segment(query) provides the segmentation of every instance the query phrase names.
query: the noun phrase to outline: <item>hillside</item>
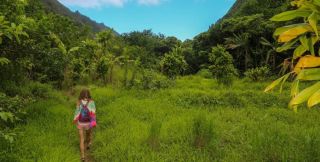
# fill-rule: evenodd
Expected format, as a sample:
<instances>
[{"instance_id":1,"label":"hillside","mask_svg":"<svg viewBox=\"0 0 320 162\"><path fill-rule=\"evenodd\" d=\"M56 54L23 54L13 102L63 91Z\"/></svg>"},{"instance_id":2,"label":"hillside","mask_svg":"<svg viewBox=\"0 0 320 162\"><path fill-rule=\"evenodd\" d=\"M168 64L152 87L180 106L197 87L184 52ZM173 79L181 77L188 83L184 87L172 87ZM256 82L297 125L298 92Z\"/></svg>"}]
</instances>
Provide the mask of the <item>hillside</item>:
<instances>
[{"instance_id":1,"label":"hillside","mask_svg":"<svg viewBox=\"0 0 320 162\"><path fill-rule=\"evenodd\" d=\"M268 42L272 44L274 41L272 34L279 24L269 21L272 16L288 9L290 4L288 0L280 0L276 1L270 0L237 0L234 4L224 16L219 20L213 23L208 30L196 36L193 42L193 48L197 54L204 56L211 51L211 48L219 44L225 46L232 56L233 56L236 68L243 72L250 68L253 68L264 65L272 61L265 55L270 51L270 47L266 47L260 43L262 37L267 39ZM273 57L272 64L273 64L272 69L275 70L277 65L281 63L286 55L278 55ZM208 63L208 58L204 58L202 62L198 63L199 65ZM232 46L238 48L228 48Z\"/></svg>"},{"instance_id":2,"label":"hillside","mask_svg":"<svg viewBox=\"0 0 320 162\"><path fill-rule=\"evenodd\" d=\"M85 24L91 27L94 32L98 32L103 30L106 29L110 29L110 28L102 23L98 23L86 16L77 11L75 12L73 12L66 7L58 1L56 0L41 0L47 10L51 12L69 17L79 24Z\"/></svg>"},{"instance_id":3,"label":"hillside","mask_svg":"<svg viewBox=\"0 0 320 162\"><path fill-rule=\"evenodd\" d=\"M265 17L269 18L276 13L277 13L287 8L287 4L289 4L288 0L280 0L276 1L264 0L236 0L236 1L223 18L223 19L228 18L240 16L246 16L254 14L260 13L264 14Z\"/></svg>"},{"instance_id":4,"label":"hillside","mask_svg":"<svg viewBox=\"0 0 320 162\"><path fill-rule=\"evenodd\" d=\"M241 8L241 6L248 0L237 0L234 4L229 10L227 13L223 18L226 18L231 17L237 13L238 11L239 13L239 8Z\"/></svg>"}]
</instances>

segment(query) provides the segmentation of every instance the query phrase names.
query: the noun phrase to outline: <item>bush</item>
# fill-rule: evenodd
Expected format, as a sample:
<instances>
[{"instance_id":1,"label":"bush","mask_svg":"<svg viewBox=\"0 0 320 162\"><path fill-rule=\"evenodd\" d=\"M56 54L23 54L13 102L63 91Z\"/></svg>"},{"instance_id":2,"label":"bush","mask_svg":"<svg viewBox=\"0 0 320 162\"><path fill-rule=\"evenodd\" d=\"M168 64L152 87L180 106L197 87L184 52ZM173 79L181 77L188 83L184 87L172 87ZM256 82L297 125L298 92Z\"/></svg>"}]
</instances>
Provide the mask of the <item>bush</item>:
<instances>
[{"instance_id":1,"label":"bush","mask_svg":"<svg viewBox=\"0 0 320 162\"><path fill-rule=\"evenodd\" d=\"M194 118L193 123L193 143L196 148L203 148L207 146L210 142L212 140L213 134L213 125L211 121L207 119L206 115L202 113L200 113Z\"/></svg>"},{"instance_id":2,"label":"bush","mask_svg":"<svg viewBox=\"0 0 320 162\"><path fill-rule=\"evenodd\" d=\"M237 75L237 72L233 64L233 59L230 53L226 51L227 50L223 47L219 45L217 46L212 48L212 51L209 55L209 60L211 63L212 64L209 68L212 74L217 80L219 84L222 84L227 86L231 86L233 82L234 77Z\"/></svg>"},{"instance_id":3,"label":"bush","mask_svg":"<svg viewBox=\"0 0 320 162\"><path fill-rule=\"evenodd\" d=\"M212 78L212 74L209 69L201 69L197 74L197 75L202 77L208 79Z\"/></svg>"},{"instance_id":4,"label":"bush","mask_svg":"<svg viewBox=\"0 0 320 162\"><path fill-rule=\"evenodd\" d=\"M252 81L262 81L266 79L269 75L270 73L270 69L268 67L264 66L263 67L259 67L251 69L248 70L244 73L246 77L250 79Z\"/></svg>"},{"instance_id":5,"label":"bush","mask_svg":"<svg viewBox=\"0 0 320 162\"><path fill-rule=\"evenodd\" d=\"M188 65L187 64L182 53L183 52L181 48L179 47L178 47L174 49L174 50L167 54L166 53L163 59L162 59L160 63L161 67L163 73L169 77L172 78L176 77L177 75L181 75L186 69Z\"/></svg>"},{"instance_id":6,"label":"bush","mask_svg":"<svg viewBox=\"0 0 320 162\"><path fill-rule=\"evenodd\" d=\"M1 85L0 83L1 88L1 92L2 92L9 96L13 96L12 97L20 94L21 92L21 88L18 86L17 85L15 82L11 81L1 81Z\"/></svg>"},{"instance_id":7,"label":"bush","mask_svg":"<svg viewBox=\"0 0 320 162\"><path fill-rule=\"evenodd\" d=\"M13 137L15 134L9 131L9 129L14 127L17 123L22 122L23 122L26 117L26 109L24 109L25 105L26 105L32 101L30 98L23 98L18 96L14 97L10 97L5 95L4 93L0 93L0 138L2 138L6 140L11 142L13 141Z\"/></svg>"},{"instance_id":8,"label":"bush","mask_svg":"<svg viewBox=\"0 0 320 162\"><path fill-rule=\"evenodd\" d=\"M167 78L167 77L160 74L154 71L150 70L144 70L142 73L141 77L139 77L136 79L134 81L133 85L130 85L143 89L154 89L152 90L158 89L167 88L174 84L174 81Z\"/></svg>"},{"instance_id":9,"label":"bush","mask_svg":"<svg viewBox=\"0 0 320 162\"><path fill-rule=\"evenodd\" d=\"M48 84L44 84L37 82L32 82L30 83L29 83L28 87L27 87L33 96L33 97L38 98L48 98L50 95L51 90L52 92L52 87Z\"/></svg>"}]
</instances>

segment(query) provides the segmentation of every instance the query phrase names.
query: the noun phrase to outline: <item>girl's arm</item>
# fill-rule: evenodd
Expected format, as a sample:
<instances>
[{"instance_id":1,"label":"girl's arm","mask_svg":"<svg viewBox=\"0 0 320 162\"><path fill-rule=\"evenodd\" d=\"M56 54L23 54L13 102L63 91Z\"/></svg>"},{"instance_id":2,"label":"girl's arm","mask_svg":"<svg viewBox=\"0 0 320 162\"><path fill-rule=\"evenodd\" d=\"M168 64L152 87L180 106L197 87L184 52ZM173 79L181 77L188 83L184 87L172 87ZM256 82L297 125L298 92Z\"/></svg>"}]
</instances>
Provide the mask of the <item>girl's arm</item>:
<instances>
[{"instance_id":1,"label":"girl's arm","mask_svg":"<svg viewBox=\"0 0 320 162\"><path fill-rule=\"evenodd\" d=\"M76 108L74 113L74 117L73 122L75 123L79 120L80 112L80 101L77 101Z\"/></svg>"},{"instance_id":2,"label":"girl's arm","mask_svg":"<svg viewBox=\"0 0 320 162\"><path fill-rule=\"evenodd\" d=\"M96 126L96 116L95 112L96 114L96 109L95 104L93 100L91 100L88 106L90 113L90 119L91 117L90 122L90 126L91 128Z\"/></svg>"}]
</instances>

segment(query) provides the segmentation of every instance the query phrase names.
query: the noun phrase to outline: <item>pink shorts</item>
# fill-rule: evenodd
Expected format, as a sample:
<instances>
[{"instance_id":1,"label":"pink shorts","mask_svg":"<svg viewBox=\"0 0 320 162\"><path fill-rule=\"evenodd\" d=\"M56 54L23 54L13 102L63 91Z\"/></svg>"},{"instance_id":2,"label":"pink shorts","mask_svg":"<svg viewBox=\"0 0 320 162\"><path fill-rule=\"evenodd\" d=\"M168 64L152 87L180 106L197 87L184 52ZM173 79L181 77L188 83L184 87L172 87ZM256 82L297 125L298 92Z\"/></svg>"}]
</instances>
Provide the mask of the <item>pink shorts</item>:
<instances>
[{"instance_id":1,"label":"pink shorts","mask_svg":"<svg viewBox=\"0 0 320 162\"><path fill-rule=\"evenodd\" d=\"M90 122L84 122L86 123L80 122L78 122L77 127L79 129L89 130L90 128Z\"/></svg>"}]
</instances>

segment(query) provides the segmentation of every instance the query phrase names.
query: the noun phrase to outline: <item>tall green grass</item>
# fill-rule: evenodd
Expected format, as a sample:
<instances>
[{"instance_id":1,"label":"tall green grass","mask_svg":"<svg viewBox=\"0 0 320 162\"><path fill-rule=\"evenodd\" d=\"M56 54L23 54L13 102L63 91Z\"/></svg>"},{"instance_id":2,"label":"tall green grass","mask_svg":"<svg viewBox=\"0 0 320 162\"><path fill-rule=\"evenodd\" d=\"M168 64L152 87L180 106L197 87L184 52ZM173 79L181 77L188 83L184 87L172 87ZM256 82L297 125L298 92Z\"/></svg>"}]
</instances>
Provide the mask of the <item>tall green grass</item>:
<instances>
[{"instance_id":1,"label":"tall green grass","mask_svg":"<svg viewBox=\"0 0 320 162\"><path fill-rule=\"evenodd\" d=\"M231 88L219 87L214 80L202 78L198 76L191 76L178 79L175 87L158 90L142 90L134 89L128 90L109 87L102 88L94 86L90 86L97 108L97 117L98 125L94 132L93 146L90 151L91 161L238 161L320 161L320 127L318 123L320 115L319 108L311 109L301 108L297 114L287 108L288 94L280 95L276 92L268 94L263 93L263 88L269 83L250 83L239 80ZM28 107L29 113L28 123L17 128L21 133L13 145L0 145L0 161L79 161L78 137L77 130L72 123L75 98L81 87L75 89L75 95L68 100L64 99L50 99L42 101Z\"/></svg>"}]
</instances>

